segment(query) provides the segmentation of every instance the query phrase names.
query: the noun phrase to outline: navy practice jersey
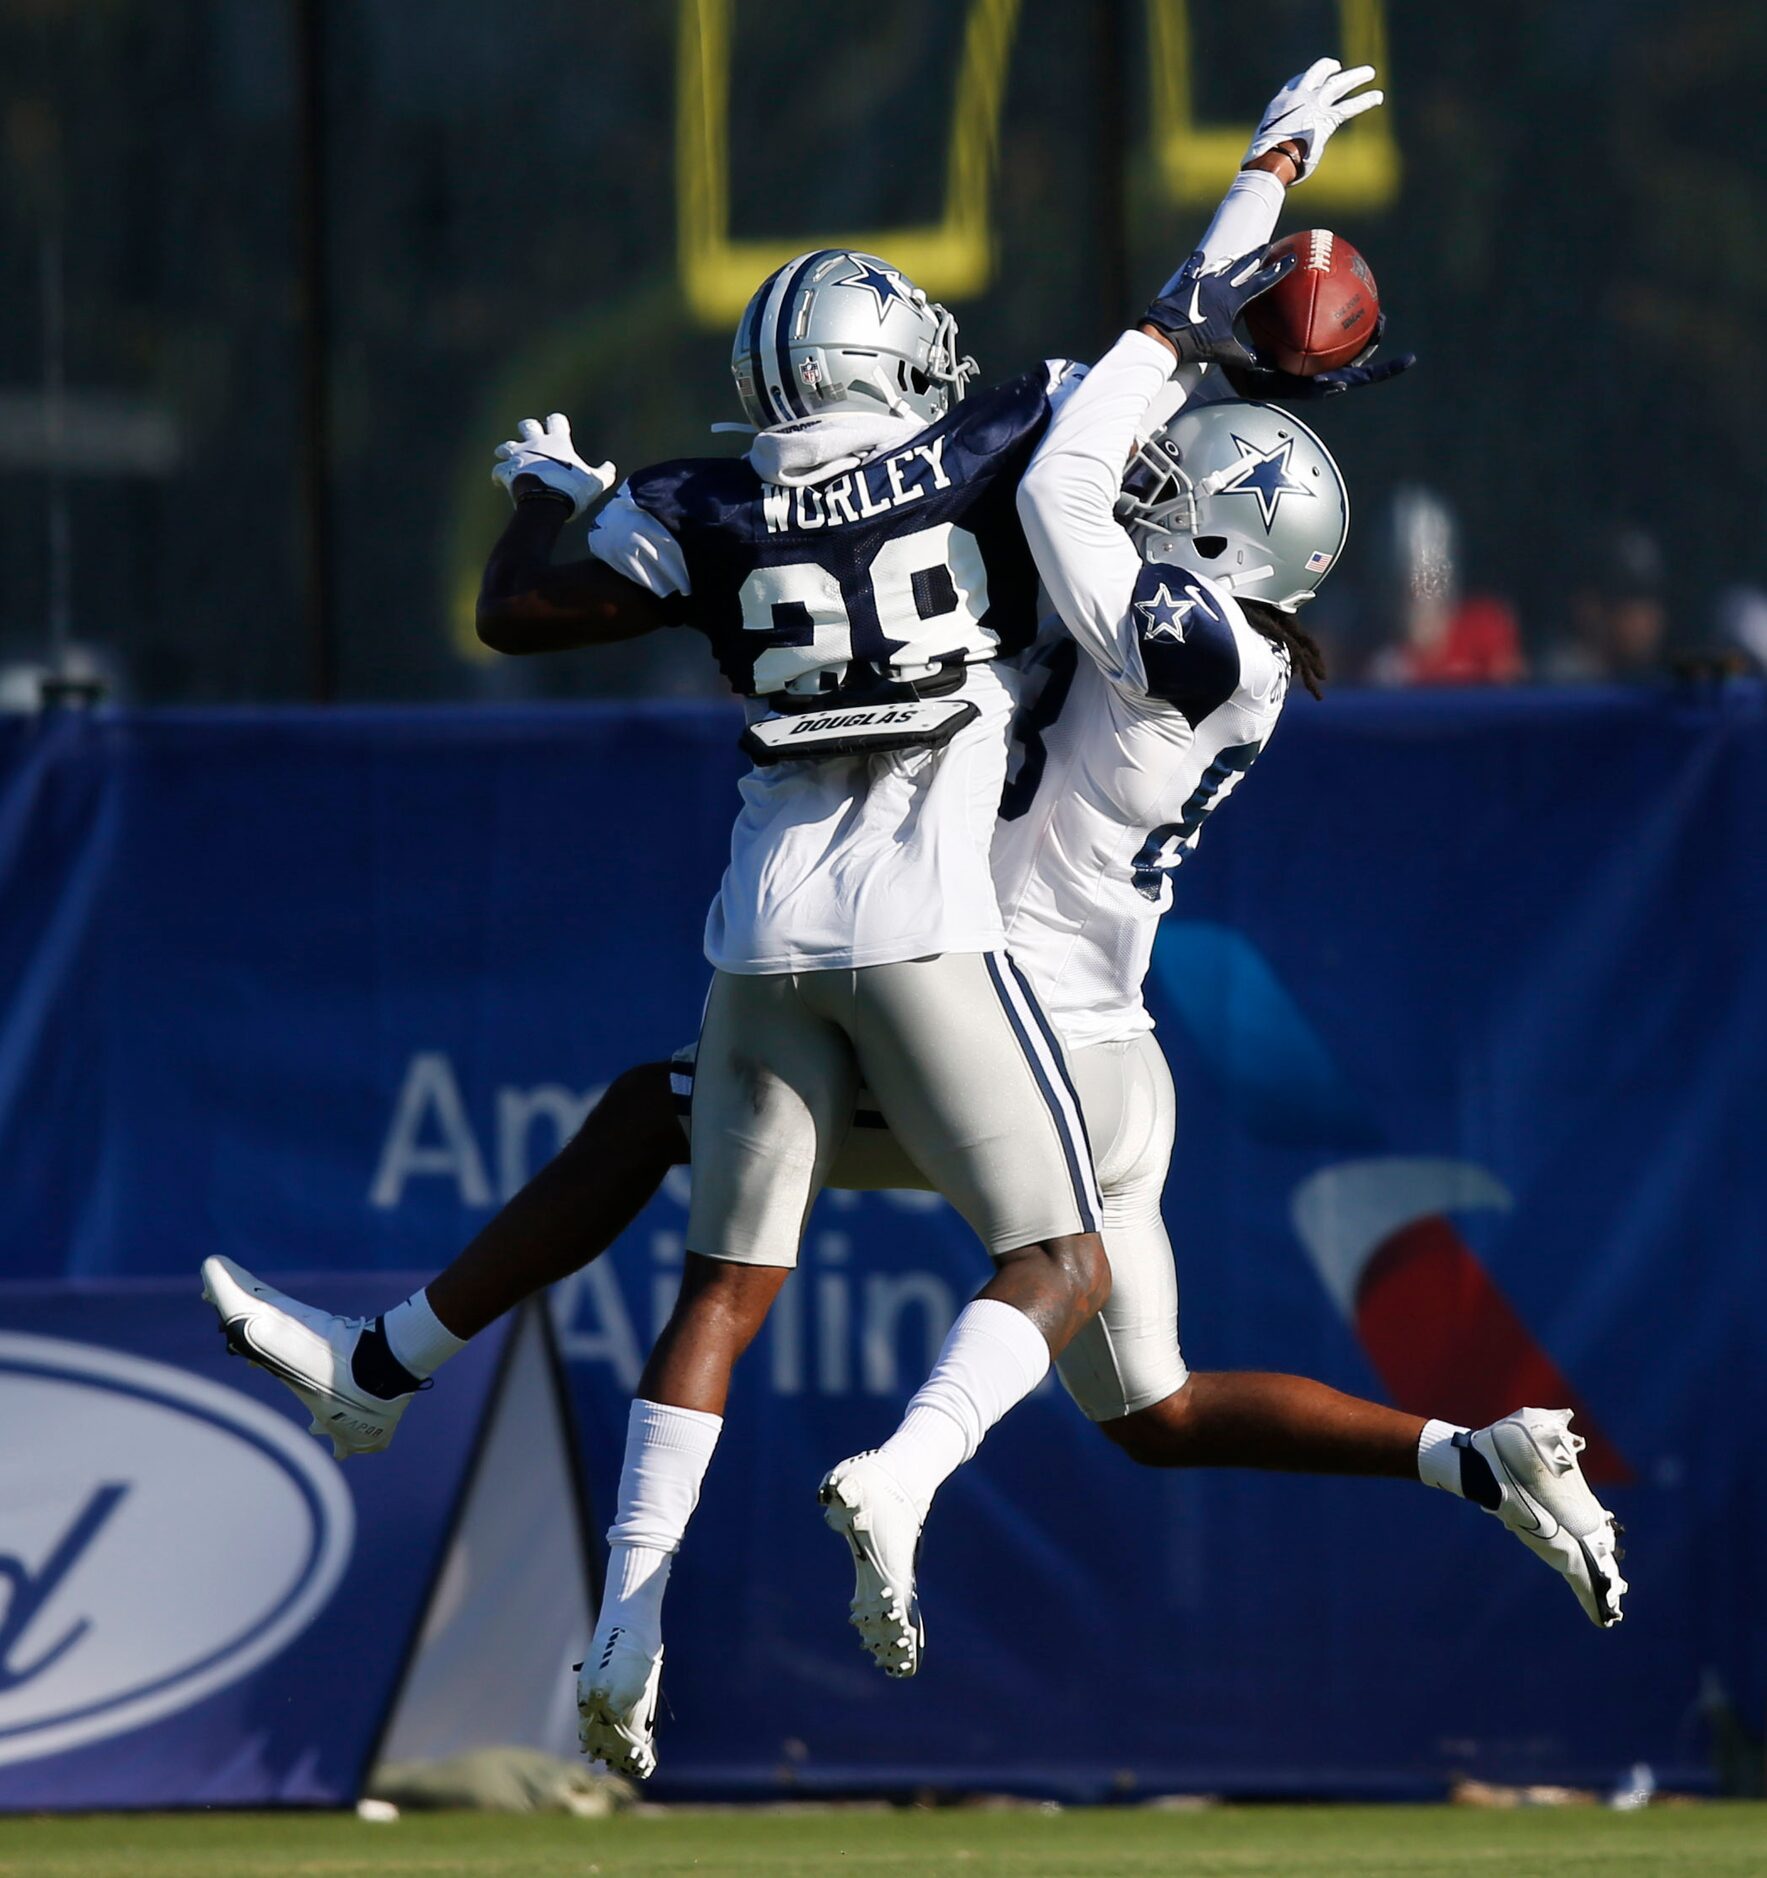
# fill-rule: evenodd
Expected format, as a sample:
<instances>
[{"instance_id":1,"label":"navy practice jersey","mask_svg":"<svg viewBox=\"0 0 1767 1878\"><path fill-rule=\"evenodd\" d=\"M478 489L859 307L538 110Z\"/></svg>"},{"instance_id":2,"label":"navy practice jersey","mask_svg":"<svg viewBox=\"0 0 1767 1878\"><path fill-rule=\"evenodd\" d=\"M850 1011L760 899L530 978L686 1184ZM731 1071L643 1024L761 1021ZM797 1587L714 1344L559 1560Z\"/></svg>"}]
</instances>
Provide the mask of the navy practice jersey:
<instances>
[{"instance_id":1,"label":"navy practice jersey","mask_svg":"<svg viewBox=\"0 0 1767 1878\"><path fill-rule=\"evenodd\" d=\"M856 664L888 676L914 678L947 663L973 663L1021 651L1035 637L1038 578L1015 511L1015 488L1050 418L1052 390L1064 380L1061 365L1045 365L964 401L901 447L876 453L858 467L814 483L790 486L765 483L747 459L688 459L657 465L629 477L622 494L667 530L685 563L693 617L734 689L744 696L828 694Z\"/></svg>"}]
</instances>

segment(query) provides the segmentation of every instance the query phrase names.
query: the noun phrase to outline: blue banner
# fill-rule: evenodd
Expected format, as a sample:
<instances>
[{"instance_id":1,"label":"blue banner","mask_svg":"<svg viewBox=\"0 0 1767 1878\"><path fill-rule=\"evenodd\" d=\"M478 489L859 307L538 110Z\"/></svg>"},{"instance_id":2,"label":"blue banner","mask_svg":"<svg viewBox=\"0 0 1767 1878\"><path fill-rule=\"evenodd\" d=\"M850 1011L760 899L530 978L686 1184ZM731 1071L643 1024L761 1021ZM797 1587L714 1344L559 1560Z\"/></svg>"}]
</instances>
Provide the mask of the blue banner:
<instances>
[{"instance_id":1,"label":"blue banner","mask_svg":"<svg viewBox=\"0 0 1767 1878\"><path fill-rule=\"evenodd\" d=\"M291 1395L226 1353L213 1317L189 1278L0 1287L0 1785L0 1811L353 1803L392 1707L466 1483L505 1331L474 1345L435 1417L425 1417L398 1469L339 1468ZM341 1309L357 1308L384 1284L329 1273L323 1283Z\"/></svg>"},{"instance_id":2,"label":"blue banner","mask_svg":"<svg viewBox=\"0 0 1767 1878\"><path fill-rule=\"evenodd\" d=\"M1008 1420L940 1501L925 1542L926 1669L910 1686L878 1678L845 1628L848 1568L813 1499L824 1467L884 1434L981 1272L977 1250L943 1205L915 1195L826 1196L812 1222L803 1267L739 1376L725 1435L671 1589L659 1789L703 1792L965 1784L1096 1794L1173 1786L1236 1791L1428 1792L1454 1775L1601 1783L1643 1759L1671 1782L1709 1779L1709 1721L1724 1706L1760 1732L1767 1634L1750 1568L1767 1540L1752 1451L1767 1399L1756 1346L1767 1286L1752 1224L1767 1210L1767 886L1759 830L1767 789L1767 697L1745 684L1710 692L1353 695L1293 704L1266 755L1185 870L1156 954L1152 1000L1180 1088L1180 1136L1168 1198L1192 1366L1289 1369L1471 1421L1526 1400L1576 1404L1592 1470L1629 1528L1630 1616L1598 1634L1557 1579L1474 1509L1402 1484L1137 1470L1051 1391ZM269 1272L433 1268L546 1158L613 1075L692 1036L707 976L698 941L735 807L734 717L715 708L555 709L103 716L0 726L0 1175L10 1276L189 1274L213 1250ZM610 1506L628 1392L680 1273L686 1178L675 1177L610 1258L554 1294L598 1508ZM414 1412L374 1478L398 1476L409 1434L456 1390L457 1364ZM361 1300L340 1276L320 1302Z\"/></svg>"}]
</instances>

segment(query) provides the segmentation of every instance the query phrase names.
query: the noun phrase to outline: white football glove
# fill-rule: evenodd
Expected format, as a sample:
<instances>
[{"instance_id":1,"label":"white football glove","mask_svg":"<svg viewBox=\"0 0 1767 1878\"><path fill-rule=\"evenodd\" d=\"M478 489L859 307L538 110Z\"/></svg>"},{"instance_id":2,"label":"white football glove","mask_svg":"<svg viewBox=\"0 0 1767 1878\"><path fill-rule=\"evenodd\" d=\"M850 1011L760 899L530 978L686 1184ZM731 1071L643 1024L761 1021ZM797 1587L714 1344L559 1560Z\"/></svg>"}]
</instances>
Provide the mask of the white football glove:
<instances>
[{"instance_id":1,"label":"white football glove","mask_svg":"<svg viewBox=\"0 0 1767 1878\"><path fill-rule=\"evenodd\" d=\"M1351 119L1383 102L1384 94L1378 89L1347 95L1376 76L1372 65L1345 70L1335 58L1323 58L1289 81L1269 103L1241 166L1290 140L1303 147L1297 182L1312 174L1331 135Z\"/></svg>"},{"instance_id":2,"label":"white football glove","mask_svg":"<svg viewBox=\"0 0 1767 1878\"><path fill-rule=\"evenodd\" d=\"M568 418L555 412L542 422L528 417L518 425L518 437L498 445L492 478L515 500L514 479L524 474L532 476L573 503L573 517L581 515L587 507L613 486L618 476L611 460L593 468L584 462L574 450Z\"/></svg>"}]
</instances>

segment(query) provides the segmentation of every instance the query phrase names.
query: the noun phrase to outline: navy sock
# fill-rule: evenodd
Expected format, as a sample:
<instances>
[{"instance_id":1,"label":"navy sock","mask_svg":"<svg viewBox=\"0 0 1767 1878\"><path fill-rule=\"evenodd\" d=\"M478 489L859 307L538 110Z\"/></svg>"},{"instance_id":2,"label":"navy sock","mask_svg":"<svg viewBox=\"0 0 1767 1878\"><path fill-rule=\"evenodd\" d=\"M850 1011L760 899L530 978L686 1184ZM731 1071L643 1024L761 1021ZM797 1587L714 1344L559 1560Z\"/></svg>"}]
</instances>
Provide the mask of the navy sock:
<instances>
[{"instance_id":1,"label":"navy sock","mask_svg":"<svg viewBox=\"0 0 1767 1878\"><path fill-rule=\"evenodd\" d=\"M381 1318L377 1317L359 1336L351 1360L352 1376L358 1387L373 1395L386 1399L413 1392L421 1387L420 1380L403 1367L392 1354Z\"/></svg>"},{"instance_id":2,"label":"navy sock","mask_svg":"<svg viewBox=\"0 0 1767 1878\"><path fill-rule=\"evenodd\" d=\"M1453 1436L1453 1445L1459 1452L1460 1480L1463 1496L1488 1510L1495 1511L1502 1503L1501 1488L1487 1460L1472 1445L1470 1432L1463 1432Z\"/></svg>"}]
</instances>

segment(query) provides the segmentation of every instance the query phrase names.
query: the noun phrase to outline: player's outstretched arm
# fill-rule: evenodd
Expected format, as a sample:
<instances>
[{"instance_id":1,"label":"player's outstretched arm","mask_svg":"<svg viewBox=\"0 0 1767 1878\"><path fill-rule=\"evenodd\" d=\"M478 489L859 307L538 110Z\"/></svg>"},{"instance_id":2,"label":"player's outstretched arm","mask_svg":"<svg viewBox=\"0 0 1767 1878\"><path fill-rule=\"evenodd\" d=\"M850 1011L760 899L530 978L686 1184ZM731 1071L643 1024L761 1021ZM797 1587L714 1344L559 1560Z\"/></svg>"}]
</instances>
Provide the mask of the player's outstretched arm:
<instances>
[{"instance_id":1,"label":"player's outstretched arm","mask_svg":"<svg viewBox=\"0 0 1767 1878\"><path fill-rule=\"evenodd\" d=\"M487 561L476 610L477 631L483 643L505 654L550 652L629 639L683 620L686 611L679 599L659 597L596 559L554 565L551 558L561 531L574 514L570 500L534 481L533 487L515 489L516 509Z\"/></svg>"},{"instance_id":2,"label":"player's outstretched arm","mask_svg":"<svg viewBox=\"0 0 1767 1878\"><path fill-rule=\"evenodd\" d=\"M1141 566L1140 554L1113 512L1133 440L1154 399L1169 391L1173 362L1171 346L1160 336L1135 330L1124 333L1056 412L1016 492L1018 513L1042 581L1066 630L1110 677L1127 677L1129 667L1123 634L1124 618Z\"/></svg>"},{"instance_id":3,"label":"player's outstretched arm","mask_svg":"<svg viewBox=\"0 0 1767 1878\"><path fill-rule=\"evenodd\" d=\"M1294 256L1266 265L1259 250L1218 266L1199 250L1155 298L1138 330L1126 332L1057 410L1018 489L1017 509L1042 581L1068 631L1110 677L1131 682L1136 663L1129 608L1141 567L1141 555L1115 517L1124 470L1157 402L1165 419L1174 413L1194 384L1193 368L1229 360L1253 362L1253 356L1234 331L1244 305L1290 270Z\"/></svg>"},{"instance_id":4,"label":"player's outstretched arm","mask_svg":"<svg viewBox=\"0 0 1767 1878\"><path fill-rule=\"evenodd\" d=\"M1383 102L1382 91L1362 88L1376 75L1370 66L1344 71L1336 60L1325 58L1291 80L1272 98L1254 135L1240 171L1204 237L1200 251L1216 261L1270 244L1284 193L1315 171L1332 136L1348 121ZM1312 401L1383 382L1406 371L1417 361L1409 352L1370 365L1369 361L1384 332L1385 317L1382 313L1373 342L1353 364L1305 377L1243 363L1223 361L1222 372L1234 395L1250 400Z\"/></svg>"},{"instance_id":5,"label":"player's outstretched arm","mask_svg":"<svg viewBox=\"0 0 1767 1878\"><path fill-rule=\"evenodd\" d=\"M1123 471L1132 446L1151 418L1166 421L1195 390L1210 366L1275 380L1233 330L1246 303L1275 282L1284 268L1259 267L1273 235L1286 189L1316 169L1329 138L1347 121L1382 102L1381 92L1362 89L1374 74L1367 66L1347 71L1334 59L1323 59L1289 81L1268 105L1237 175L1193 254L1156 297L1136 331L1124 335L1056 415L1018 491L1019 511L1041 575L1069 632L1113 676L1125 667L1125 610L1141 567L1139 555L1113 517ZM1372 382L1377 373L1363 370L1355 382Z\"/></svg>"},{"instance_id":6,"label":"player's outstretched arm","mask_svg":"<svg viewBox=\"0 0 1767 1878\"><path fill-rule=\"evenodd\" d=\"M1369 65L1345 71L1337 60L1326 57L1288 81L1268 104L1235 178L1197 248L1206 265L1217 268L1233 258L1264 250L1273 238L1285 191L1314 173L1332 136L1348 121L1383 102L1382 91L1362 88L1376 75Z\"/></svg>"},{"instance_id":7,"label":"player's outstretched arm","mask_svg":"<svg viewBox=\"0 0 1767 1878\"><path fill-rule=\"evenodd\" d=\"M1264 251L1273 238L1285 193L1317 169L1330 138L1350 120L1384 101L1380 90L1362 89L1375 74L1370 66L1344 71L1336 60L1324 58L1285 84L1267 106L1244 160L1187 267L1220 268L1234 258ZM1232 395L1249 399L1314 400L1380 382L1404 372L1415 360L1409 353L1370 366L1372 347L1352 365L1304 378L1228 355L1216 359ZM1193 366L1179 375L1186 396L1195 393L1205 375ZM1217 386L1202 395L1227 395Z\"/></svg>"},{"instance_id":8,"label":"player's outstretched arm","mask_svg":"<svg viewBox=\"0 0 1767 1878\"><path fill-rule=\"evenodd\" d=\"M561 530L612 487L617 475L612 461L590 467L576 451L567 417L555 412L544 420L522 419L517 436L498 446L492 478L510 496L516 511L487 561L475 617L480 640L500 652L515 654L556 651L632 638L683 619L679 601L658 595L597 559L553 566L552 557Z\"/></svg>"}]
</instances>

